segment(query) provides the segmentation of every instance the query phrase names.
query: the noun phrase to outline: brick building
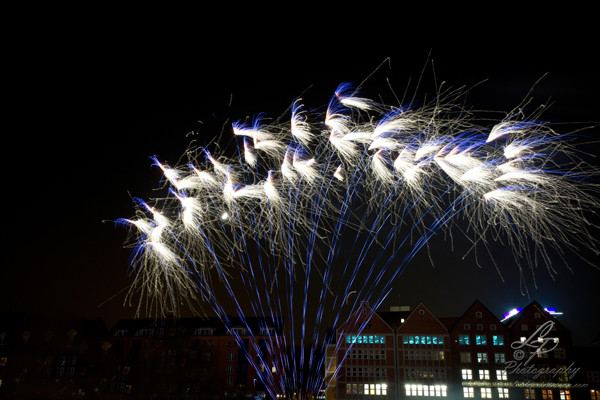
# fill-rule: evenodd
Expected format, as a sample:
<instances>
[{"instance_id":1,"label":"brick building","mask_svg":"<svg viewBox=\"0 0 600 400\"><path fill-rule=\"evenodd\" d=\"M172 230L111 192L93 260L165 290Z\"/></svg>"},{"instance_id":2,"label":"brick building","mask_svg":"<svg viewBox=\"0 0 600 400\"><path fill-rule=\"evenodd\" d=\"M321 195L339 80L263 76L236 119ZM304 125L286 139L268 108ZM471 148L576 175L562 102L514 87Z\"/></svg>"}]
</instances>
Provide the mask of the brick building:
<instances>
[{"instance_id":1,"label":"brick building","mask_svg":"<svg viewBox=\"0 0 600 400\"><path fill-rule=\"evenodd\" d=\"M355 313L350 316L337 330L338 339L336 357L338 368L336 394L336 399L348 399L379 396L394 398L398 389L395 378L396 372L394 330L383 318L372 310L367 302L363 302Z\"/></svg>"},{"instance_id":2,"label":"brick building","mask_svg":"<svg viewBox=\"0 0 600 400\"><path fill-rule=\"evenodd\" d=\"M573 392L570 386L572 379L576 376L571 373L575 367L574 356L571 344L571 332L559 322L552 310L544 308L538 302L534 301L520 310L516 310L506 317L504 323L510 331L510 341L513 352L512 360L506 368L509 374L516 382L523 383L522 387L515 389L514 395L520 397L520 391L524 399L561 400L572 400Z\"/></svg>"},{"instance_id":3,"label":"brick building","mask_svg":"<svg viewBox=\"0 0 600 400\"><path fill-rule=\"evenodd\" d=\"M54 319L34 317L25 313L10 313L0 313L0 399L33 399L46 398L51 399L98 398L106 388L104 348L103 347L106 330L104 322L99 319Z\"/></svg>"},{"instance_id":4,"label":"brick building","mask_svg":"<svg viewBox=\"0 0 600 400\"><path fill-rule=\"evenodd\" d=\"M452 395L457 398L509 398L509 385L502 385L509 379L504 367L511 354L509 341L510 337L509 329L486 307L477 299L460 318L448 319L448 329L450 334L452 373Z\"/></svg>"},{"instance_id":5,"label":"brick building","mask_svg":"<svg viewBox=\"0 0 600 400\"><path fill-rule=\"evenodd\" d=\"M384 312L372 310L366 302L344 323L338 327L336 347L337 375L336 394L328 393L328 398L347 399L364 399L451 398L542 400L600 400L600 355L598 346L575 347L571 346L571 334L557 319L555 313L534 301L521 310L515 311L502 320L493 314L487 307L477 300L459 317L438 318L421 303L412 312ZM530 368L526 371L522 365L527 359Z\"/></svg>"},{"instance_id":6,"label":"brick building","mask_svg":"<svg viewBox=\"0 0 600 400\"><path fill-rule=\"evenodd\" d=\"M450 374L450 344L448 330L445 325L422 304L420 303L397 329L398 384L401 388L399 398L422 397L447 397Z\"/></svg>"},{"instance_id":7,"label":"brick building","mask_svg":"<svg viewBox=\"0 0 600 400\"><path fill-rule=\"evenodd\" d=\"M265 319L247 319L243 322L230 319L232 329L226 329L222 322L215 318L186 318L177 320L159 319L141 319L121 320L111 329L109 339L114 369L111 380L112 392L138 395L142 398L179 399L217 399L242 398L266 392L257 371L277 379L282 369L275 366L277 335L281 335L281 324L266 325Z\"/></svg>"}]
</instances>

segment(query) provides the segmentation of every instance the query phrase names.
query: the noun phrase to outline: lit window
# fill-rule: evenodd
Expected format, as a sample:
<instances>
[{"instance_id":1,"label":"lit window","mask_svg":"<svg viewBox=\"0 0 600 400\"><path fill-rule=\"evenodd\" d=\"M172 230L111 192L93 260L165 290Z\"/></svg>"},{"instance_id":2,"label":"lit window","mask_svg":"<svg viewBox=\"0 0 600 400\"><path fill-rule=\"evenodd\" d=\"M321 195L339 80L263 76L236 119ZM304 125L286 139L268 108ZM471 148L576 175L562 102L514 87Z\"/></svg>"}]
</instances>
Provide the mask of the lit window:
<instances>
[{"instance_id":1,"label":"lit window","mask_svg":"<svg viewBox=\"0 0 600 400\"><path fill-rule=\"evenodd\" d=\"M406 384L405 387L406 396L408 397L410 396L427 397L431 396L440 397L447 397L447 385L433 385L411 384Z\"/></svg>"},{"instance_id":2,"label":"lit window","mask_svg":"<svg viewBox=\"0 0 600 400\"><path fill-rule=\"evenodd\" d=\"M600 390L596 390L592 389L590 391L590 399L593 400L600 400Z\"/></svg>"},{"instance_id":3,"label":"lit window","mask_svg":"<svg viewBox=\"0 0 600 400\"><path fill-rule=\"evenodd\" d=\"M363 392L364 393L351 393L354 394L375 395L376 396L387 396L387 384L383 383L379 384L368 384L360 385L358 386L362 386Z\"/></svg>"},{"instance_id":4,"label":"lit window","mask_svg":"<svg viewBox=\"0 0 600 400\"><path fill-rule=\"evenodd\" d=\"M461 372L463 381L464 380L469 380L473 378L472 375L472 370L470 369L462 369Z\"/></svg>"},{"instance_id":5,"label":"lit window","mask_svg":"<svg viewBox=\"0 0 600 400\"><path fill-rule=\"evenodd\" d=\"M493 335L493 345L496 346L504 345L503 335Z\"/></svg>"},{"instance_id":6,"label":"lit window","mask_svg":"<svg viewBox=\"0 0 600 400\"><path fill-rule=\"evenodd\" d=\"M525 391L525 399L528 400L534 400L536 399L535 394L535 390L530 388L526 388Z\"/></svg>"},{"instance_id":7,"label":"lit window","mask_svg":"<svg viewBox=\"0 0 600 400\"><path fill-rule=\"evenodd\" d=\"M461 335L463 334L459 335L459 340L458 338L459 344L464 345L469 345L470 343L469 339L469 335Z\"/></svg>"},{"instance_id":8,"label":"lit window","mask_svg":"<svg viewBox=\"0 0 600 400\"><path fill-rule=\"evenodd\" d=\"M490 379L490 375L489 370L479 370L479 379L485 380L489 380Z\"/></svg>"},{"instance_id":9,"label":"lit window","mask_svg":"<svg viewBox=\"0 0 600 400\"><path fill-rule=\"evenodd\" d=\"M550 389L542 389L542 399L545 400L552 400L553 398L552 390Z\"/></svg>"},{"instance_id":10,"label":"lit window","mask_svg":"<svg viewBox=\"0 0 600 400\"><path fill-rule=\"evenodd\" d=\"M488 360L487 353L477 353L477 362L480 363L488 363Z\"/></svg>"},{"instance_id":11,"label":"lit window","mask_svg":"<svg viewBox=\"0 0 600 400\"><path fill-rule=\"evenodd\" d=\"M560 400L571 400L571 395L569 390L560 390L559 395L560 393Z\"/></svg>"},{"instance_id":12,"label":"lit window","mask_svg":"<svg viewBox=\"0 0 600 400\"><path fill-rule=\"evenodd\" d=\"M505 370L496 370L497 380L502 380L506 381L507 379L507 371Z\"/></svg>"},{"instance_id":13,"label":"lit window","mask_svg":"<svg viewBox=\"0 0 600 400\"><path fill-rule=\"evenodd\" d=\"M486 345L487 343L486 336L484 335L476 335L475 338L476 345Z\"/></svg>"},{"instance_id":14,"label":"lit window","mask_svg":"<svg viewBox=\"0 0 600 400\"><path fill-rule=\"evenodd\" d=\"M464 387L463 390L463 394L464 398L474 398L474 388L472 387Z\"/></svg>"},{"instance_id":15,"label":"lit window","mask_svg":"<svg viewBox=\"0 0 600 400\"><path fill-rule=\"evenodd\" d=\"M492 393L491 388L481 388L481 398L492 398Z\"/></svg>"},{"instance_id":16,"label":"lit window","mask_svg":"<svg viewBox=\"0 0 600 400\"><path fill-rule=\"evenodd\" d=\"M498 388L498 394L499 398L509 398L509 393L508 388Z\"/></svg>"}]
</instances>

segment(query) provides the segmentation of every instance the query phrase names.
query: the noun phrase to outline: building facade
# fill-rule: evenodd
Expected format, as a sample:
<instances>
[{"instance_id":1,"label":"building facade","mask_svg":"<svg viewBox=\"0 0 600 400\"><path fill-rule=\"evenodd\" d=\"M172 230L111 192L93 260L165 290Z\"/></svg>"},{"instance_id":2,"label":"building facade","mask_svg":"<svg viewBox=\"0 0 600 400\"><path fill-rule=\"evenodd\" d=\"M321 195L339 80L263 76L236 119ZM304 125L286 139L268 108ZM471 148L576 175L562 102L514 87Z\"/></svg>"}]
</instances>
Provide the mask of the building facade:
<instances>
[{"instance_id":1,"label":"building facade","mask_svg":"<svg viewBox=\"0 0 600 400\"><path fill-rule=\"evenodd\" d=\"M511 359L510 342L510 334L508 329L490 310L477 300L468 309L462 316L452 321L448 327L450 333L452 370L452 393L454 397L471 398L513 398L509 394L508 375L504 364Z\"/></svg>"},{"instance_id":2,"label":"building facade","mask_svg":"<svg viewBox=\"0 0 600 400\"><path fill-rule=\"evenodd\" d=\"M338 339L336 357L338 367L336 391L336 399L370 398L383 397L394 398L398 389L396 381L395 342L394 329L379 315L372 310L368 303L364 302L348 320L337 329L337 335Z\"/></svg>"},{"instance_id":3,"label":"building facade","mask_svg":"<svg viewBox=\"0 0 600 400\"><path fill-rule=\"evenodd\" d=\"M415 309L396 330L397 355L398 371L399 398L426 397L447 397L450 375L450 345L448 328L421 303Z\"/></svg>"},{"instance_id":4,"label":"building facade","mask_svg":"<svg viewBox=\"0 0 600 400\"><path fill-rule=\"evenodd\" d=\"M435 399L490 399L547 400L600 399L600 357L597 346L572 347L570 333L558 320L554 311L543 307L534 301L522 309L513 311L502 319L496 316L483 304L477 300L459 317L438 318L421 303L411 312L379 312L372 309L365 303L344 323L337 328L336 356L337 366L335 394L328 393L328 398L345 399L407 399L412 398Z\"/></svg>"}]
</instances>

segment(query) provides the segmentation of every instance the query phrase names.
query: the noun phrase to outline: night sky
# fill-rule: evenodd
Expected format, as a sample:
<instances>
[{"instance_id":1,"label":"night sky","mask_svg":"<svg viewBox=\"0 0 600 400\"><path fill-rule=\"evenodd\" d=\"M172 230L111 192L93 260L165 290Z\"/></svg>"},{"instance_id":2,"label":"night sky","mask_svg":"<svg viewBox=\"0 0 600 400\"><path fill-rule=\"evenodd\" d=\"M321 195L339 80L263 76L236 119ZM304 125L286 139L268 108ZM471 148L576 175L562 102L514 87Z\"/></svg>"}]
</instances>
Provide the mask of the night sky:
<instances>
[{"instance_id":1,"label":"night sky","mask_svg":"<svg viewBox=\"0 0 600 400\"><path fill-rule=\"evenodd\" d=\"M324 105L340 82L359 83L389 58L376 76L385 87L385 77L400 94L424 72L422 89L431 94L436 80L454 87L478 85L468 97L470 107L506 111L518 105L542 76L532 93L535 103L551 104L543 118L565 124L564 129L593 125L600 120L597 34L585 20L568 29L557 20L558 12L550 20L535 14L510 22L484 18L467 23L454 20L439 21L425 18L405 24L365 24L353 21L333 21L322 16L296 23L282 17L239 18L202 13L186 20L154 10L153 16L105 11L96 19L84 17L42 25L27 17L15 32L5 55L6 115L4 142L5 167L3 180L5 256L0 272L0 310L22 311L43 316L103 317L110 327L117 319L133 317L134 309L123 306L123 291L131 281L127 275L129 251L122 248L127 232L108 221L133 215L132 195L149 199L161 176L148 157L155 155L164 162L176 162L191 140L209 138L226 123L262 112L280 114L303 92L314 107ZM542 268L538 272L538 289L531 288L530 298L520 295L518 278L507 254L497 256L506 277L503 283L492 265L477 268L472 259L462 260L459 251L453 253L443 246L436 251L442 260L433 268L424 257L416 257L384 305L416 305L421 301L439 316L458 316L478 298L497 315L535 300L565 313L561 319L580 343L588 343L600 330L598 289L600 270L574 260L572 273L561 267L554 282ZM599 267L598 257L589 256L590 262ZM585 132L598 138L598 128Z\"/></svg>"}]
</instances>

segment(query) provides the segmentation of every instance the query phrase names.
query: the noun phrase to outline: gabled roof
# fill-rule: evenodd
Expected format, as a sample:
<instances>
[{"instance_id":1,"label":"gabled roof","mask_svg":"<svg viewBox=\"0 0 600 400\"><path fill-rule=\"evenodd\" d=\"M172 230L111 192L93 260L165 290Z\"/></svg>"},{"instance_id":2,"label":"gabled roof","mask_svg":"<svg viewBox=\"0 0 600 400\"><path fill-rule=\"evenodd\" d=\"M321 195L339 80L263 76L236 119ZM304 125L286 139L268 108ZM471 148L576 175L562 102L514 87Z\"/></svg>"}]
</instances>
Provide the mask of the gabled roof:
<instances>
[{"instance_id":1,"label":"gabled roof","mask_svg":"<svg viewBox=\"0 0 600 400\"><path fill-rule=\"evenodd\" d=\"M410 314L405 320L404 324L401 325L398 329L398 333L405 332L411 332L411 327L413 322L414 322L423 315L428 314L433 318L433 322L439 326L443 331L448 332L446 325L441 322L423 303L419 303L419 304Z\"/></svg>"},{"instance_id":2,"label":"gabled roof","mask_svg":"<svg viewBox=\"0 0 600 400\"><path fill-rule=\"evenodd\" d=\"M501 320L486 306L477 298L467 309L460 317L444 318L444 321L449 331L460 325L461 321L463 321L471 313L473 309L477 309L481 310L485 312L491 316L501 325Z\"/></svg>"},{"instance_id":3,"label":"gabled roof","mask_svg":"<svg viewBox=\"0 0 600 400\"><path fill-rule=\"evenodd\" d=\"M558 325L564 329L566 329L557 319L557 318L547 312L538 302L534 300L526 306L520 311L516 314L510 317L503 321L506 326L510 329L519 324L524 317L533 311L538 312L552 320Z\"/></svg>"},{"instance_id":4,"label":"gabled roof","mask_svg":"<svg viewBox=\"0 0 600 400\"><path fill-rule=\"evenodd\" d=\"M343 330L348 326L354 326L358 323L362 324L372 320L373 318L377 318L383 322L387 326L392 330L393 330L392 326L383 318L375 311L371 308L368 302L363 301L357 309L340 325L336 329L336 334ZM362 315L371 316L369 317L362 317Z\"/></svg>"}]
</instances>

